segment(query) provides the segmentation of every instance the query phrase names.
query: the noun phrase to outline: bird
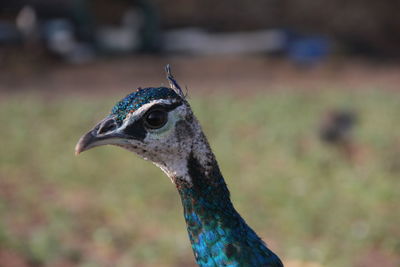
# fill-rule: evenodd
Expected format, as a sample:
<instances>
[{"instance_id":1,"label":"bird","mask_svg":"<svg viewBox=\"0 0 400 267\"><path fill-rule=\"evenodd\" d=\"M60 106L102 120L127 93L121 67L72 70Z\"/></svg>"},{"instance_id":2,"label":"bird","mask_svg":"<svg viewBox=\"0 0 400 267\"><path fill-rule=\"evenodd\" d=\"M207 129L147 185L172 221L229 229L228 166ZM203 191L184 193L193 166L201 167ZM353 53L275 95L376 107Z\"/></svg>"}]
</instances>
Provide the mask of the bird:
<instances>
[{"instance_id":1,"label":"bird","mask_svg":"<svg viewBox=\"0 0 400 267\"><path fill-rule=\"evenodd\" d=\"M321 140L326 143L334 145L349 142L351 137L351 133L354 127L357 122L357 116L354 111L339 109L333 109L325 113L321 120L319 130L319 135Z\"/></svg>"},{"instance_id":2,"label":"bird","mask_svg":"<svg viewBox=\"0 0 400 267\"><path fill-rule=\"evenodd\" d=\"M269 249L265 243L245 221L233 206L230 198L230 194L215 157L204 133L188 102L187 97L173 76L169 64L165 68L170 87L157 87L139 88L115 104L110 113L91 130L82 136L75 147L76 155L95 147L106 145L112 145L124 148L155 164L169 177L175 186L180 196L189 237L196 262L200 267L238 266L261 267L280 267L284 265L277 255Z\"/></svg>"},{"instance_id":3,"label":"bird","mask_svg":"<svg viewBox=\"0 0 400 267\"><path fill-rule=\"evenodd\" d=\"M359 145L353 135L354 129L357 125L358 121L358 115L355 111L351 110L337 108L329 110L323 114L320 121L318 130L319 138L323 143L332 147L338 150L343 157L351 162L356 161L356 162L361 160L364 153L362 146Z\"/></svg>"}]
</instances>

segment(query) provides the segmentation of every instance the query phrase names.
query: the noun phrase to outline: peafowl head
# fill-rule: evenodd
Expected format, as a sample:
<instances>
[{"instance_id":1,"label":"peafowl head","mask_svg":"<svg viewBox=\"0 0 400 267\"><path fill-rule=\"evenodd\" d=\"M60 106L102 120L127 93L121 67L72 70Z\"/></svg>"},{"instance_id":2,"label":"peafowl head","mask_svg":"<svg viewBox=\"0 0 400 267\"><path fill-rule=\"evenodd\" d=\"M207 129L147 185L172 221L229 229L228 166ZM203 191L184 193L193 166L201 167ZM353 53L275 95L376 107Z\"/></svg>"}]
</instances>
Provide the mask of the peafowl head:
<instances>
[{"instance_id":1,"label":"peafowl head","mask_svg":"<svg viewBox=\"0 0 400 267\"><path fill-rule=\"evenodd\" d=\"M200 162L206 163L214 158L199 124L192 111L180 87L171 74L170 67L166 66L167 76L171 88L161 87L140 88L119 101L112 109L111 113L86 134L81 137L75 149L76 154L98 146L109 145L119 146L135 153L145 159L151 161L163 170L174 182L179 179L190 183L187 167L188 159L194 155Z\"/></svg>"}]
</instances>

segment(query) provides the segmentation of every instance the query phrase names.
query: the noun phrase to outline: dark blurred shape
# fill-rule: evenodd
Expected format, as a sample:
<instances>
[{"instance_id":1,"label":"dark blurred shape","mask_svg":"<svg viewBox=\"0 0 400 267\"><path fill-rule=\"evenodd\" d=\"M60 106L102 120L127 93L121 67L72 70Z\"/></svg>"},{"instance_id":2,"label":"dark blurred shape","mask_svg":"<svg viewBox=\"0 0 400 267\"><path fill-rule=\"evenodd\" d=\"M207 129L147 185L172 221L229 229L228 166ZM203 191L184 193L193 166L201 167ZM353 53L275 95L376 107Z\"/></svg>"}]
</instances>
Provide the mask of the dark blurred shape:
<instances>
[{"instance_id":1,"label":"dark blurred shape","mask_svg":"<svg viewBox=\"0 0 400 267\"><path fill-rule=\"evenodd\" d=\"M337 145L349 142L351 138L351 132L357 122L357 118L355 112L347 110L331 110L324 115L321 122L319 132L320 139L324 142L328 144Z\"/></svg>"},{"instance_id":2,"label":"dark blurred shape","mask_svg":"<svg viewBox=\"0 0 400 267\"><path fill-rule=\"evenodd\" d=\"M284 1L284 11L285 24L295 26L297 31L326 34L337 40L342 44L345 51L349 54L359 54L369 56L390 58L391 57L400 57L400 51L398 48L400 45L400 22L398 11L400 8L400 1L384 0L380 1L368 0L338 0L334 1L324 0L307 1L299 0L293 0L291 1Z\"/></svg>"},{"instance_id":3,"label":"dark blurred shape","mask_svg":"<svg viewBox=\"0 0 400 267\"><path fill-rule=\"evenodd\" d=\"M199 28L185 28L183 29L178 29L165 32L164 37L164 51L168 53L179 53L201 55L232 54L274 53L282 52L286 44L286 32L279 30L264 30L244 32L218 33L211 33Z\"/></svg>"},{"instance_id":4,"label":"dark blurred shape","mask_svg":"<svg viewBox=\"0 0 400 267\"><path fill-rule=\"evenodd\" d=\"M18 14L25 13L34 13L35 19L39 25L49 20L58 19L65 19L71 21L75 28L77 37L82 41L89 42L93 40L95 32L93 26L94 26L92 12L87 0L72 0L74 1L66 0L16 0L14 1L4 1L0 3L0 18L4 16L10 20L15 20ZM25 17L29 17L26 14Z\"/></svg>"},{"instance_id":5,"label":"dark blurred shape","mask_svg":"<svg viewBox=\"0 0 400 267\"><path fill-rule=\"evenodd\" d=\"M400 22L397 11L400 7L400 1L345 0L331 1L326 0L306 1L296 0L292 1L262 0L247 1L176 0L166 1L154 0L15 0L0 2L0 44L36 44L27 46L39 48L39 44L64 60L71 62L85 62L100 54L124 55L128 53L152 53L167 52L196 54L273 53L287 56L301 66L311 66L323 61L332 53L336 52L353 55L363 55L385 59L400 58ZM59 39L63 34L70 48L68 52L59 53ZM286 34L287 42L282 50L282 37ZM295 39L289 32L297 33ZM11 24L16 22L18 31ZM271 31L276 35L271 37Z\"/></svg>"},{"instance_id":6,"label":"dark blurred shape","mask_svg":"<svg viewBox=\"0 0 400 267\"><path fill-rule=\"evenodd\" d=\"M35 53L35 49L39 51L46 49L52 55L71 63L83 63L91 60L100 54L123 54L137 52L159 52L162 44L160 36L158 13L153 5L148 0L122 1L60 0L19 0L15 1L0 2L0 44L22 44L27 53Z\"/></svg>"},{"instance_id":7,"label":"dark blurred shape","mask_svg":"<svg viewBox=\"0 0 400 267\"><path fill-rule=\"evenodd\" d=\"M289 59L302 66L312 66L316 64L325 60L331 51L331 42L328 38L321 36L304 36L298 35L294 36L292 34L287 43L287 52Z\"/></svg>"},{"instance_id":8,"label":"dark blurred shape","mask_svg":"<svg viewBox=\"0 0 400 267\"><path fill-rule=\"evenodd\" d=\"M52 52L60 56L68 62L73 63L82 63L87 62L93 59L95 55L94 49L90 43L79 41L75 33L73 24L69 20L65 19L54 19L46 22L43 27L43 37L46 43L47 48Z\"/></svg>"},{"instance_id":9,"label":"dark blurred shape","mask_svg":"<svg viewBox=\"0 0 400 267\"><path fill-rule=\"evenodd\" d=\"M22 41L22 36L15 24L0 21L0 44L11 45L20 44Z\"/></svg>"},{"instance_id":10,"label":"dark blurred shape","mask_svg":"<svg viewBox=\"0 0 400 267\"><path fill-rule=\"evenodd\" d=\"M94 10L97 20L97 45L101 52L109 54L119 54L137 52L155 53L160 52L162 45L159 17L156 7L152 5L151 1L146 0L126 1L114 1L114 6L110 6L110 2L102 0L94 3Z\"/></svg>"},{"instance_id":11,"label":"dark blurred shape","mask_svg":"<svg viewBox=\"0 0 400 267\"><path fill-rule=\"evenodd\" d=\"M93 45L95 34L93 19L90 9L86 0L73 0L75 1L61 0L52 1L50 0L18 0L16 1L8 1L0 3L0 18L15 23L22 40L23 47L27 53L34 54L45 49L52 55L63 59L68 62L75 63L80 63L85 62L93 58L94 54L94 49ZM41 52L41 56L46 55Z\"/></svg>"},{"instance_id":12,"label":"dark blurred shape","mask_svg":"<svg viewBox=\"0 0 400 267\"><path fill-rule=\"evenodd\" d=\"M210 0L179 0L171 1L153 0L160 12L163 28L198 27L217 32L232 31L248 31L277 28L285 28L304 33L327 36L342 43L342 51L351 54L361 54L369 56L392 57L400 57L400 21L398 13L400 9L400 1L386 0L379 1L369 0L316 0L312 1L296 0L289 1L267 0L255 0L251 1L231 0L214 1Z\"/></svg>"},{"instance_id":13,"label":"dark blurred shape","mask_svg":"<svg viewBox=\"0 0 400 267\"><path fill-rule=\"evenodd\" d=\"M22 8L18 14L16 18L16 25L19 30L23 36L24 40L29 43L37 41L39 36L38 33L38 25L37 16L35 10L31 6L27 5Z\"/></svg>"},{"instance_id":14,"label":"dark blurred shape","mask_svg":"<svg viewBox=\"0 0 400 267\"><path fill-rule=\"evenodd\" d=\"M127 53L136 51L140 50L142 45L141 40L140 31L144 23L142 14L136 9L130 8L123 13L119 25L99 25L97 33L97 44L101 51L108 53Z\"/></svg>"},{"instance_id":15,"label":"dark blurred shape","mask_svg":"<svg viewBox=\"0 0 400 267\"><path fill-rule=\"evenodd\" d=\"M352 134L353 130L356 125L358 120L357 115L354 111L339 109L335 109L337 110L332 110L323 115L320 125L319 132L319 136L321 141L326 144L338 150L339 153L347 160L352 163L359 163L363 162L365 158L368 153L365 147L361 145L357 142Z\"/></svg>"}]
</instances>

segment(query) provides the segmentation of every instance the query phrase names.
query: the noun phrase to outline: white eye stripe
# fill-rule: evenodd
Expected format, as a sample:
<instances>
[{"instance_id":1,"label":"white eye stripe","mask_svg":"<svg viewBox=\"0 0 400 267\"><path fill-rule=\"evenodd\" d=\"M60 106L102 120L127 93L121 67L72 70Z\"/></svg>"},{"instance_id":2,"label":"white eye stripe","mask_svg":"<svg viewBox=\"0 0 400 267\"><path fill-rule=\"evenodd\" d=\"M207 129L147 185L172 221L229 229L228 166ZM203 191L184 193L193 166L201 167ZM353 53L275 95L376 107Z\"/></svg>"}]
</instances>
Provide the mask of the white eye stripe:
<instances>
[{"instance_id":1,"label":"white eye stripe","mask_svg":"<svg viewBox=\"0 0 400 267\"><path fill-rule=\"evenodd\" d=\"M122 126L121 124L121 128L124 128L126 125L131 123L141 118L149 109L155 105L160 104L170 105L177 102L177 100L173 99L158 99L160 100L155 100L149 103L145 104L135 111L131 113L128 114L124 120Z\"/></svg>"}]
</instances>

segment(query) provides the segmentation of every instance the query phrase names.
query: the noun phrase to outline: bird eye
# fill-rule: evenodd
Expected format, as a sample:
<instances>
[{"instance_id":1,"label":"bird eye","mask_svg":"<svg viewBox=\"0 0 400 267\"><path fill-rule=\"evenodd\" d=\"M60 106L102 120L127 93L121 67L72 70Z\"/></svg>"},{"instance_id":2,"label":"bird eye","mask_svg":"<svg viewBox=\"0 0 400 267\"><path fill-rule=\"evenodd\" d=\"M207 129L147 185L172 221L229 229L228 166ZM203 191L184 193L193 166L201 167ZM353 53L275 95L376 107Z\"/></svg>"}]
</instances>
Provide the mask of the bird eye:
<instances>
[{"instance_id":1,"label":"bird eye","mask_svg":"<svg viewBox=\"0 0 400 267\"><path fill-rule=\"evenodd\" d=\"M144 119L145 125L148 128L152 129L156 129L160 128L165 125L168 119L168 113L164 111L160 110L155 110L153 111L152 111L147 114L146 115Z\"/></svg>"}]
</instances>

